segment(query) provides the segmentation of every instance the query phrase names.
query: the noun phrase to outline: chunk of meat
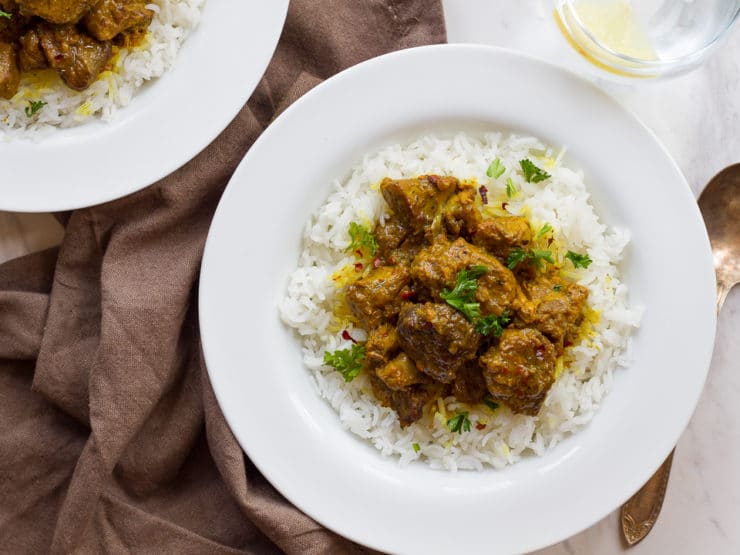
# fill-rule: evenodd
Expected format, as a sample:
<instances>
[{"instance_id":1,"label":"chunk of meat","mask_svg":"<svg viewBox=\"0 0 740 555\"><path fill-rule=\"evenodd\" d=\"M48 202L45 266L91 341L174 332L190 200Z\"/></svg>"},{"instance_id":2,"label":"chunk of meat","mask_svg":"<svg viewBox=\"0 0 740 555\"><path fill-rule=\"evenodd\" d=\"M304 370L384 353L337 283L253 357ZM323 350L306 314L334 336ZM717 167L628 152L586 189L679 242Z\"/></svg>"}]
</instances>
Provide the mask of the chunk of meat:
<instances>
[{"instance_id":1,"label":"chunk of meat","mask_svg":"<svg viewBox=\"0 0 740 555\"><path fill-rule=\"evenodd\" d=\"M477 197L477 190L472 186L468 185L460 186L460 190L448 200L443 212L444 221L447 232L455 236L462 235L469 238L474 232L482 219L480 212L476 206L475 201Z\"/></svg>"},{"instance_id":2,"label":"chunk of meat","mask_svg":"<svg viewBox=\"0 0 740 555\"><path fill-rule=\"evenodd\" d=\"M385 220L384 225L378 224L374 230L374 234L378 243L378 256L386 259L390 257L393 251L399 247L409 234L408 228L401 223L396 217L392 216Z\"/></svg>"},{"instance_id":3,"label":"chunk of meat","mask_svg":"<svg viewBox=\"0 0 740 555\"><path fill-rule=\"evenodd\" d=\"M123 48L132 48L141 45L148 33L149 29L149 23L131 27L123 31L114 37L113 41L114 45Z\"/></svg>"},{"instance_id":4,"label":"chunk of meat","mask_svg":"<svg viewBox=\"0 0 740 555\"><path fill-rule=\"evenodd\" d=\"M10 15L10 17L0 17L0 42L14 43L23 33L30 20L29 18L25 17L20 14L16 4L10 0L2 0L0 3L0 10Z\"/></svg>"},{"instance_id":5,"label":"chunk of meat","mask_svg":"<svg viewBox=\"0 0 740 555\"><path fill-rule=\"evenodd\" d=\"M429 381L427 377L419 371L414 363L405 353L401 353L395 358L383 366L377 369L376 374L385 384L390 389L396 391L402 390L410 386L425 383Z\"/></svg>"},{"instance_id":6,"label":"chunk of meat","mask_svg":"<svg viewBox=\"0 0 740 555\"><path fill-rule=\"evenodd\" d=\"M422 247L422 243L411 238L405 241L397 248L392 251L388 259L392 264L401 264L409 267L416 256Z\"/></svg>"},{"instance_id":7,"label":"chunk of meat","mask_svg":"<svg viewBox=\"0 0 740 555\"><path fill-rule=\"evenodd\" d=\"M527 249L532 240L532 231L526 218L518 216L508 216L490 219L480 222L475 229L473 243L484 248L489 252L505 260L516 247Z\"/></svg>"},{"instance_id":8,"label":"chunk of meat","mask_svg":"<svg viewBox=\"0 0 740 555\"><path fill-rule=\"evenodd\" d=\"M535 329L527 328L519 330L509 329L505 330L497 347L493 347L479 358L488 391L494 401L508 405L513 412L534 415L538 413L555 378L556 358L555 348L548 339Z\"/></svg>"},{"instance_id":9,"label":"chunk of meat","mask_svg":"<svg viewBox=\"0 0 740 555\"><path fill-rule=\"evenodd\" d=\"M405 266L383 266L373 270L367 275L348 287L346 297L350 308L360 321L366 331L377 327L386 320L399 312L402 301L400 294L410 281L410 274Z\"/></svg>"},{"instance_id":10,"label":"chunk of meat","mask_svg":"<svg viewBox=\"0 0 740 555\"><path fill-rule=\"evenodd\" d=\"M101 41L110 40L123 31L136 27L148 27L152 20L154 12L146 8L148 2L144 0L101 0L87 15L84 20L85 26L90 34Z\"/></svg>"},{"instance_id":11,"label":"chunk of meat","mask_svg":"<svg viewBox=\"0 0 740 555\"><path fill-rule=\"evenodd\" d=\"M78 31L74 25L39 25L40 44L51 67L56 70L67 85L71 88L77 90L84 90L94 82L111 56L111 42L101 42Z\"/></svg>"},{"instance_id":12,"label":"chunk of meat","mask_svg":"<svg viewBox=\"0 0 740 555\"><path fill-rule=\"evenodd\" d=\"M18 90L20 79L20 73L17 62L15 49L13 45L4 42L0 42L0 98L10 99L15 95Z\"/></svg>"},{"instance_id":13,"label":"chunk of meat","mask_svg":"<svg viewBox=\"0 0 740 555\"><path fill-rule=\"evenodd\" d=\"M533 280L523 282L522 287L529 300L521 306L519 314L523 321L536 328L552 340L560 353L563 349L563 345L566 338L572 340L577 334L579 326L583 318L583 311L588 295L588 290L583 286L563 280L553 273L538 273Z\"/></svg>"},{"instance_id":14,"label":"chunk of meat","mask_svg":"<svg viewBox=\"0 0 740 555\"><path fill-rule=\"evenodd\" d=\"M426 384L412 385L401 390L395 391L391 389L379 378L372 375L370 379L374 395L382 405L392 408L398 415L401 426L405 427L420 419L423 415L424 407L441 393L441 388L435 384Z\"/></svg>"},{"instance_id":15,"label":"chunk of meat","mask_svg":"<svg viewBox=\"0 0 740 555\"><path fill-rule=\"evenodd\" d=\"M40 42L40 37L36 27L29 30L19 39L20 49L18 56L21 71L31 71L48 67L48 63Z\"/></svg>"},{"instance_id":16,"label":"chunk of meat","mask_svg":"<svg viewBox=\"0 0 740 555\"><path fill-rule=\"evenodd\" d=\"M365 347L366 354L365 357L366 362L372 367L378 367L387 364L400 350L396 328L388 324L384 324L369 331Z\"/></svg>"},{"instance_id":17,"label":"chunk of meat","mask_svg":"<svg viewBox=\"0 0 740 555\"><path fill-rule=\"evenodd\" d=\"M432 385L414 385L399 391L394 391L391 396L391 407L397 412L401 426L405 427L418 420L422 417L424 408L430 401L438 396L440 392L439 386Z\"/></svg>"},{"instance_id":18,"label":"chunk of meat","mask_svg":"<svg viewBox=\"0 0 740 555\"><path fill-rule=\"evenodd\" d=\"M486 384L480 367L476 361L472 361L459 371L453 384L452 393L458 401L470 404L474 404L482 402L487 393Z\"/></svg>"},{"instance_id":19,"label":"chunk of meat","mask_svg":"<svg viewBox=\"0 0 740 555\"><path fill-rule=\"evenodd\" d=\"M37 16L51 23L64 24L72 24L76 23L93 7L97 4L99 0L16 0L22 14L29 16Z\"/></svg>"},{"instance_id":20,"label":"chunk of meat","mask_svg":"<svg viewBox=\"0 0 740 555\"><path fill-rule=\"evenodd\" d=\"M432 225L437 215L446 201L454 192L458 183L457 179L453 177L444 177L429 175L411 179L393 180L387 177L381 182L380 189L384 198L400 223L414 233L425 233Z\"/></svg>"},{"instance_id":21,"label":"chunk of meat","mask_svg":"<svg viewBox=\"0 0 740 555\"><path fill-rule=\"evenodd\" d=\"M513 273L492 255L460 238L451 243L443 238L438 238L431 246L421 250L415 258L411 267L411 276L430 291L434 298L440 299L439 294L444 289L453 290L459 272L472 266L481 265L487 267L487 272L479 279L475 297L481 306L481 314L485 315L494 314L498 316L506 310L518 307L524 299Z\"/></svg>"},{"instance_id":22,"label":"chunk of meat","mask_svg":"<svg viewBox=\"0 0 740 555\"><path fill-rule=\"evenodd\" d=\"M418 369L435 380L444 383L452 383L458 371L470 360L474 358L480 341L480 336L462 314L446 304L425 303L405 305L400 314L397 326L398 340L401 347L416 363Z\"/></svg>"}]
</instances>

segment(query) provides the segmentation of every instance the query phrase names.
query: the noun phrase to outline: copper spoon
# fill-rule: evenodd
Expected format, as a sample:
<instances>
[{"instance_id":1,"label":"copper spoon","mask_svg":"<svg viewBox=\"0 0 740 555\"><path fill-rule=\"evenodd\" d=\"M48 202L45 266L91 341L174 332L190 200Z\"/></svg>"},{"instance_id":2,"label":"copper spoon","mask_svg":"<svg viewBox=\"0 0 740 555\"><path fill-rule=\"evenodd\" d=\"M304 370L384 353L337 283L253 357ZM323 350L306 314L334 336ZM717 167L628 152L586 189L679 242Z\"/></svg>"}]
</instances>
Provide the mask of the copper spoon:
<instances>
[{"instance_id":1,"label":"copper spoon","mask_svg":"<svg viewBox=\"0 0 740 555\"><path fill-rule=\"evenodd\" d=\"M711 243L717 282L717 313L721 308L731 287L740 283L740 163L726 168L710 180L698 199L699 207L702 213ZM621 511L621 520L623 536L629 546L637 544L650 532L658 517L663 503L675 448L647 483L623 505Z\"/></svg>"}]
</instances>

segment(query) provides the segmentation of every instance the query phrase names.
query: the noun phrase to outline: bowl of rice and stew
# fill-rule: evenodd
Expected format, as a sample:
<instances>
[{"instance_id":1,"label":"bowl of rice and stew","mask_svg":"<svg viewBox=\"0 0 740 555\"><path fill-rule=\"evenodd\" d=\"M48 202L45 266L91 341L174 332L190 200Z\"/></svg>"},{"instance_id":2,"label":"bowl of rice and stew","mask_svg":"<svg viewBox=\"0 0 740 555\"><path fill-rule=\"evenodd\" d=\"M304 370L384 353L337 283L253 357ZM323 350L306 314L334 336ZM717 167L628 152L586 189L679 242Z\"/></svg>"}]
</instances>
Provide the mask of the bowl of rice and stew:
<instances>
[{"instance_id":1,"label":"bowl of rice and stew","mask_svg":"<svg viewBox=\"0 0 740 555\"><path fill-rule=\"evenodd\" d=\"M471 553L530 551L561 541L605 517L638 489L670 452L690 417L706 377L714 338L714 276L708 240L696 203L676 164L650 131L600 89L564 70L518 53L483 46L443 45L401 51L354 66L312 90L277 118L248 152L224 193L210 230L202 265L199 304L204 357L214 391L231 429L251 460L283 495L317 521L348 538L381 551L412 553L450 553L462 544Z\"/></svg>"},{"instance_id":2,"label":"bowl of rice and stew","mask_svg":"<svg viewBox=\"0 0 740 555\"><path fill-rule=\"evenodd\" d=\"M51 127L67 128L83 124L91 118L110 120L120 108L126 106L145 82L160 76L175 63L178 50L200 20L205 0L75 0L47 2L36 0L1 0L0 5L0 127L8 136L37 133Z\"/></svg>"},{"instance_id":3,"label":"bowl of rice and stew","mask_svg":"<svg viewBox=\"0 0 740 555\"><path fill-rule=\"evenodd\" d=\"M224 2L201 0L0 0L0 205L1 210L32 212L58 211L94 205L128 195L168 175L195 156L224 130L245 104L265 70L277 44L287 12L288 0ZM233 56L224 56L225 52L237 52L238 64Z\"/></svg>"}]
</instances>

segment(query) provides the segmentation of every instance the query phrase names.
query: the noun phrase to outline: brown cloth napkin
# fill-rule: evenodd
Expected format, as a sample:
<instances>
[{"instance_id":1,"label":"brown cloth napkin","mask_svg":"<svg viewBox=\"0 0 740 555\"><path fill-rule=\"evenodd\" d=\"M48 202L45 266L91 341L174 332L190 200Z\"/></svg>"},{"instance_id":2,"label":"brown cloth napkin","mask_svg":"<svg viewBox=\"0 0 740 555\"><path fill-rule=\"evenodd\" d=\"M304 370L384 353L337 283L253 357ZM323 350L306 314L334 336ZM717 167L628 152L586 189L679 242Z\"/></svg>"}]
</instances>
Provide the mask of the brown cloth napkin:
<instances>
[{"instance_id":1,"label":"brown cloth napkin","mask_svg":"<svg viewBox=\"0 0 740 555\"><path fill-rule=\"evenodd\" d=\"M356 552L365 550L328 531L293 507L257 472L235 441L216 403L201 356L196 312L197 280L205 238L215 207L229 178L246 151L279 110L320 81L360 61L393 50L446 40L441 0L293 0L278 48L267 73L247 105L214 143L184 167L153 186L120 201L71 213L66 224L66 235L62 247L0 265L0 553L295 553Z\"/></svg>"}]
</instances>

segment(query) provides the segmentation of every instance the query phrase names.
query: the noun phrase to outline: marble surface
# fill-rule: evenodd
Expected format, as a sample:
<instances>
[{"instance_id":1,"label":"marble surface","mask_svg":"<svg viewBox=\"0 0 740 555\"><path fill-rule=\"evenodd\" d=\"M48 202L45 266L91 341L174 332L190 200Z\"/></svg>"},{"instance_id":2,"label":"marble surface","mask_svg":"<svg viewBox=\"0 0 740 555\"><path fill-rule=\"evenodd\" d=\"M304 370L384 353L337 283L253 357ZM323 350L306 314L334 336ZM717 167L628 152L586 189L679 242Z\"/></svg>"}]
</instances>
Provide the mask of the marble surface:
<instances>
[{"instance_id":1,"label":"marble surface","mask_svg":"<svg viewBox=\"0 0 740 555\"><path fill-rule=\"evenodd\" d=\"M606 78L569 48L557 31L550 14L550 3L538 0L444 0L450 42L469 42L499 45L524 51L563 65L594 80L631 110L656 133L683 170L696 196L714 174L727 165L740 161L740 28L736 28L726 43L705 65L690 74L664 81L617 82ZM653 532L640 544L629 550L635 554L732 554L740 552L740 361L740 291L739 287L730 294L719 320L716 346L707 384L695 413L679 443L663 511ZM63 235L62 227L48 214L31 215L0 212L0 262L59 243ZM615 512L581 533L559 544L540 551L539 555L589 554L611 555L625 551L618 530L618 516ZM564 500L563 510L576 501Z\"/></svg>"}]
</instances>

